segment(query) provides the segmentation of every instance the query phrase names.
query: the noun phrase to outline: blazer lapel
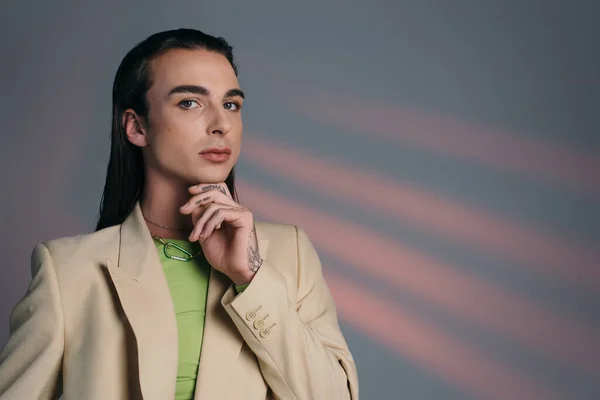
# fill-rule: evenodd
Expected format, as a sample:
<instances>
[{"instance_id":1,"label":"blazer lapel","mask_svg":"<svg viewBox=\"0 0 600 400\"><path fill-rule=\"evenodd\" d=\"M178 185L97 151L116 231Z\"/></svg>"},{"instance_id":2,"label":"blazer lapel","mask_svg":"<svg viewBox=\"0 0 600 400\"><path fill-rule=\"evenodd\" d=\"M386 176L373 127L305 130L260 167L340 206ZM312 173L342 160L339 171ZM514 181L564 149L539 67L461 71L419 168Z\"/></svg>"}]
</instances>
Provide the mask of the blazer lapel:
<instances>
[{"instance_id":1,"label":"blazer lapel","mask_svg":"<svg viewBox=\"0 0 600 400\"><path fill-rule=\"evenodd\" d=\"M204 330L204 334L194 400L221 398L225 399L238 397L243 394L240 390L240 382L236 383L235 374L242 371L236 371L236 359L239 355L243 344L243 338L222 305L221 300L227 291L231 288L232 282L227 276L211 268ZM257 236L259 240L259 251L262 258L266 258L269 243L268 239L261 237L261 231L257 224Z\"/></svg>"},{"instance_id":2,"label":"blazer lapel","mask_svg":"<svg viewBox=\"0 0 600 400\"><path fill-rule=\"evenodd\" d=\"M170 291L155 246L145 223L138 202L133 211L121 226L121 238L117 265L110 259L106 259L108 273L112 281L123 311L132 329L137 345L137 361L141 393L145 400L155 399L162 400L174 397L177 372L178 342L176 320Z\"/></svg>"}]
</instances>

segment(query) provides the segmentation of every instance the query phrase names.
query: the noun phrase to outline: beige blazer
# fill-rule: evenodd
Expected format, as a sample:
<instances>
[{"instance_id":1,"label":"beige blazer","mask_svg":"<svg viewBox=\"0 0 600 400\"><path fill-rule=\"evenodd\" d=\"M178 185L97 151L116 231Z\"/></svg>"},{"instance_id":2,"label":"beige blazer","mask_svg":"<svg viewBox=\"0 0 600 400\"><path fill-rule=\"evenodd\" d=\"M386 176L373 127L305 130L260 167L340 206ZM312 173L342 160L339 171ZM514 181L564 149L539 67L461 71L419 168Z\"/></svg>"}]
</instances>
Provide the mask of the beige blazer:
<instances>
[{"instance_id":1,"label":"beige blazer","mask_svg":"<svg viewBox=\"0 0 600 400\"><path fill-rule=\"evenodd\" d=\"M161 400L174 398L177 370L177 327L171 296L156 249L137 204L135 209L123 224L89 234L54 240L36 246L32 254L32 281L26 294L13 310L10 320L10 336L0 355L0 400L25 400L62 398L68 400L107 400L130 399ZM339 327L334 303L322 275L320 260L305 232L297 227L257 222L256 226L263 266L245 291L237 295L230 279L211 269L204 336L195 395L195 399L251 400L278 399L319 400L358 399L358 385L355 365Z\"/></svg>"}]
</instances>

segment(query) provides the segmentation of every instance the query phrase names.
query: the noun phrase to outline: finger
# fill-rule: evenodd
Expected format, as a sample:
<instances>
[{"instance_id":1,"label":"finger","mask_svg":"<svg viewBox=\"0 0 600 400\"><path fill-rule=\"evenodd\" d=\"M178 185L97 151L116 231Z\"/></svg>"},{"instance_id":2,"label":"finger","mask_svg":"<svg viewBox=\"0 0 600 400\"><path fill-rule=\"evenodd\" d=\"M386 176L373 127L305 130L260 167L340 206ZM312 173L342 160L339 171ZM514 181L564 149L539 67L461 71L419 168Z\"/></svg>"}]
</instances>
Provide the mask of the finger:
<instances>
[{"instance_id":1,"label":"finger","mask_svg":"<svg viewBox=\"0 0 600 400\"><path fill-rule=\"evenodd\" d=\"M211 203L201 216L197 220L192 231L189 236L189 241L195 241L199 240L202 232L206 230L206 224L209 219L216 213L229 210L244 211L247 210L231 207L228 205L217 203ZM220 222L224 222L221 219L217 224L221 227ZM228 222L230 221L226 217L224 221ZM236 220L236 218L232 218L232 222Z\"/></svg>"},{"instance_id":2,"label":"finger","mask_svg":"<svg viewBox=\"0 0 600 400\"><path fill-rule=\"evenodd\" d=\"M200 234L199 241L210 237L218 225L219 225L225 221L234 221L240 218L243 211L238 209L230 208L221 208L214 212L213 214L206 222L203 230Z\"/></svg>"},{"instance_id":3,"label":"finger","mask_svg":"<svg viewBox=\"0 0 600 400\"><path fill-rule=\"evenodd\" d=\"M188 200L185 204L180 207L180 212L183 214L190 214L199 208L209 204L210 202L214 202L214 196L209 193L202 193L204 194L194 196Z\"/></svg>"},{"instance_id":4,"label":"finger","mask_svg":"<svg viewBox=\"0 0 600 400\"><path fill-rule=\"evenodd\" d=\"M240 205L228 196L218 189L212 188L208 190L195 195L186 203L179 209L182 214L189 214L193 212L196 208L201 207L210 203L213 202L229 205L233 207L242 207Z\"/></svg>"},{"instance_id":5,"label":"finger","mask_svg":"<svg viewBox=\"0 0 600 400\"><path fill-rule=\"evenodd\" d=\"M212 204L215 204L215 206L221 206L232 207L232 206L228 204L224 204L220 202L208 202L199 206L191 211L190 216L192 220L194 227L198 222L198 221L204 214Z\"/></svg>"},{"instance_id":6,"label":"finger","mask_svg":"<svg viewBox=\"0 0 600 400\"><path fill-rule=\"evenodd\" d=\"M226 215L232 210L221 208L216 211L206 222L203 229L199 235L199 240L203 240L209 237L213 233L215 228L217 224L222 223L226 217Z\"/></svg>"},{"instance_id":7,"label":"finger","mask_svg":"<svg viewBox=\"0 0 600 400\"><path fill-rule=\"evenodd\" d=\"M195 223L195 225L192 231L189 236L189 241L195 241L199 240L199 236L203 229L206 222L219 208L226 207L225 205L217 203L211 203L206 208L203 213L200 217Z\"/></svg>"},{"instance_id":8,"label":"finger","mask_svg":"<svg viewBox=\"0 0 600 400\"><path fill-rule=\"evenodd\" d=\"M189 190L190 193L197 194L208 191L212 189L216 189L232 199L233 197L227 186L224 182L220 182L222 183L198 184L190 187Z\"/></svg>"}]
</instances>

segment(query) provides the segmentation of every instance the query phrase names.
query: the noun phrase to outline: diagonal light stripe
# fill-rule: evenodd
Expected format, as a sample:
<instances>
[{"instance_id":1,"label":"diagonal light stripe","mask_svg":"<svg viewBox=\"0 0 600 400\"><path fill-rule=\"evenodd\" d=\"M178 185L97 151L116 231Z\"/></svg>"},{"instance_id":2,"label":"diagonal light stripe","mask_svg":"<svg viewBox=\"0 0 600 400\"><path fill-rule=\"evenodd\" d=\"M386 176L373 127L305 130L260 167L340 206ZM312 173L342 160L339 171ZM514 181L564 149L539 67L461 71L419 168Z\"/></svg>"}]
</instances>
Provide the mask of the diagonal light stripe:
<instances>
[{"instance_id":1,"label":"diagonal light stripe","mask_svg":"<svg viewBox=\"0 0 600 400\"><path fill-rule=\"evenodd\" d=\"M503 217L435 195L407 183L333 160L327 160L294 151L271 140L262 139L254 135L244 141L244 156L252 162L279 175L303 184L345 202L361 206L404 224L410 223L418 229L427 231L455 242L476 245L487 252L517 261L543 275L551 275L555 278L595 290L600 289L600 250L593 250L551 234L537 231L513 220Z\"/></svg>"},{"instance_id":2,"label":"diagonal light stripe","mask_svg":"<svg viewBox=\"0 0 600 400\"><path fill-rule=\"evenodd\" d=\"M408 109L374 100L366 100L346 95L332 94L305 82L292 84L288 82L273 84L272 95L280 98L285 96L285 100L280 104L289 105L296 112L324 123L357 132L364 132L370 139L377 138L401 145L422 149L439 155L452 157L541 180L556 183L582 192L600 196L600 160L596 157L543 140L491 129L486 127L448 117Z\"/></svg>"},{"instance_id":3,"label":"diagonal light stripe","mask_svg":"<svg viewBox=\"0 0 600 400\"><path fill-rule=\"evenodd\" d=\"M516 292L507 290L461 271L432 257L409 248L361 225L335 218L247 182L238 182L241 203L261 214L285 223L295 223L305 229L318 247L345 263L364 273L381 279L430 303L452 314L473 322L577 368L600 376L600 350L597 345L600 334L597 329L538 305Z\"/></svg>"},{"instance_id":4,"label":"diagonal light stripe","mask_svg":"<svg viewBox=\"0 0 600 400\"><path fill-rule=\"evenodd\" d=\"M342 319L350 324L357 330L380 342L393 351L405 357L478 398L520 399L527 400L541 399L546 400L559 398L555 392L534 382L491 359L491 357L455 338L443 330L423 320L413 313L399 306L382 300L341 276L328 273L326 279L336 302L337 310Z\"/></svg>"}]
</instances>

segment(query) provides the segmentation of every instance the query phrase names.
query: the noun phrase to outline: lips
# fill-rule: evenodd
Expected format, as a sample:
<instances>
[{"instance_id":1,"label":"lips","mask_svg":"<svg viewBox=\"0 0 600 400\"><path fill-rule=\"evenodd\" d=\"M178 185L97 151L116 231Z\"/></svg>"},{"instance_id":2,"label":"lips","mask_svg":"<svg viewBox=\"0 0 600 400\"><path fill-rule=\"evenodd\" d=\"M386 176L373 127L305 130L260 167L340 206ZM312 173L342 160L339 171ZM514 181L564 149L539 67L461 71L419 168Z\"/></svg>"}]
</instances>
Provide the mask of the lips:
<instances>
[{"instance_id":1,"label":"lips","mask_svg":"<svg viewBox=\"0 0 600 400\"><path fill-rule=\"evenodd\" d=\"M209 153L222 154L231 154L231 149L227 147L213 147L215 148L210 148L202 150L200 153L201 154Z\"/></svg>"},{"instance_id":2,"label":"lips","mask_svg":"<svg viewBox=\"0 0 600 400\"><path fill-rule=\"evenodd\" d=\"M203 158L209 161L218 163L227 161L230 157L231 151L228 147L216 147L214 148L209 148L201 151L200 154Z\"/></svg>"}]
</instances>

